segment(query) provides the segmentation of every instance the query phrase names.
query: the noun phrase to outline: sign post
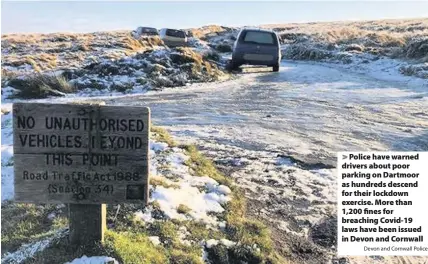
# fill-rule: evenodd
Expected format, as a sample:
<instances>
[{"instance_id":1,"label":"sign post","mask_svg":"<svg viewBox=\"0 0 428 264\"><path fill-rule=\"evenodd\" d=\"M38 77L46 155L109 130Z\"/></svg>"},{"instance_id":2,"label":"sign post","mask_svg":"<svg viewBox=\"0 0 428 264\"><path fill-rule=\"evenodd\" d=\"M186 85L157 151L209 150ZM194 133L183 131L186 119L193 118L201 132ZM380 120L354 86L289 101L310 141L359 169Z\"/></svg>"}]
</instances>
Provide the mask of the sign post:
<instances>
[{"instance_id":1,"label":"sign post","mask_svg":"<svg viewBox=\"0 0 428 264\"><path fill-rule=\"evenodd\" d=\"M95 241L103 241L106 224L106 203L147 203L148 197L150 109L146 107L139 107L26 103L17 103L13 105L14 125L14 160L15 182L15 201L31 203L69 203L70 242L77 245Z\"/></svg>"}]
</instances>

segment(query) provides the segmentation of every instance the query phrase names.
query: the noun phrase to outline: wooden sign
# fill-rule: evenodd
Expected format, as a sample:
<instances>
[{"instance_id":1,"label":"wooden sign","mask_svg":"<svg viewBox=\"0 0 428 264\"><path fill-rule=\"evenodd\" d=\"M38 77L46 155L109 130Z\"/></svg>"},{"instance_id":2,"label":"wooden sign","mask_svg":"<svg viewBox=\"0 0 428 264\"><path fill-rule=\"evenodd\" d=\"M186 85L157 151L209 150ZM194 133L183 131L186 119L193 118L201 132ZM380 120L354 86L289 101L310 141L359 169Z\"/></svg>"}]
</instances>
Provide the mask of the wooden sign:
<instances>
[{"instance_id":1,"label":"wooden sign","mask_svg":"<svg viewBox=\"0 0 428 264\"><path fill-rule=\"evenodd\" d=\"M28 103L15 103L13 107L15 191L15 200L19 202L40 203L66 203L85 204L126 203L147 202L148 196L149 149L150 109L146 107L52 104Z\"/></svg>"}]
</instances>

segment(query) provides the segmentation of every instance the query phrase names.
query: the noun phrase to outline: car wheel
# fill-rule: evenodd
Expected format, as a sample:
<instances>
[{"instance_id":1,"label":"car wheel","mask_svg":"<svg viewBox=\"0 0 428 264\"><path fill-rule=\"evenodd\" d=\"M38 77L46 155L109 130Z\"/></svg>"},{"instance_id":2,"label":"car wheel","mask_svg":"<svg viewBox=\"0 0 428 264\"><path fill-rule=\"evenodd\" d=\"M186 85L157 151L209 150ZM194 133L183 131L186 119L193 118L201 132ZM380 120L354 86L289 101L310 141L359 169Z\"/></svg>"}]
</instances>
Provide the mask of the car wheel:
<instances>
[{"instance_id":1,"label":"car wheel","mask_svg":"<svg viewBox=\"0 0 428 264\"><path fill-rule=\"evenodd\" d=\"M238 69L240 65L234 61L232 60L230 60L227 65L227 67L226 67L228 71L233 71L238 70Z\"/></svg>"},{"instance_id":2,"label":"car wheel","mask_svg":"<svg viewBox=\"0 0 428 264\"><path fill-rule=\"evenodd\" d=\"M280 67L279 63L275 65L273 65L273 72L278 72L279 71L279 67Z\"/></svg>"}]
</instances>

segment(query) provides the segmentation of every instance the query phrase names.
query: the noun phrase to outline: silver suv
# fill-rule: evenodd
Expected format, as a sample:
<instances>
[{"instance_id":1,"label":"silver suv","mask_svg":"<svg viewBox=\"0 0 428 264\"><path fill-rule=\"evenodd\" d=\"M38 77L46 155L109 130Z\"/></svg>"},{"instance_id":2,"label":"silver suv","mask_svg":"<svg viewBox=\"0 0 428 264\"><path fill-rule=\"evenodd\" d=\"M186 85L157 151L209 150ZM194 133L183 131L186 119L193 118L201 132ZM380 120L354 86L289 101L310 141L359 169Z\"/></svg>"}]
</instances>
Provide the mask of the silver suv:
<instances>
[{"instance_id":1,"label":"silver suv","mask_svg":"<svg viewBox=\"0 0 428 264\"><path fill-rule=\"evenodd\" d=\"M253 29L245 28L240 31L234 45L233 50L232 59L230 67L233 70L244 64L257 65L264 65L271 66L275 72L279 71L280 59L281 61L280 43L277 34L274 32L269 30Z\"/></svg>"}]
</instances>

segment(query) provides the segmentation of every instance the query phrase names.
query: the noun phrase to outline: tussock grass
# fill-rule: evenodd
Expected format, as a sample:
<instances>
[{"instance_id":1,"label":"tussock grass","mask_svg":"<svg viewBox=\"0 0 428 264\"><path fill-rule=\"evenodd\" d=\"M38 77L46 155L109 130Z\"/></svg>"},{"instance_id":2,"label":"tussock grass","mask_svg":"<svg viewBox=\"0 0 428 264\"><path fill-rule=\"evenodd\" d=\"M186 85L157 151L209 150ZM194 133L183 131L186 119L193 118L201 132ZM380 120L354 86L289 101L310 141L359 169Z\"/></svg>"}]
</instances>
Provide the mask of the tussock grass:
<instances>
[{"instance_id":1,"label":"tussock grass","mask_svg":"<svg viewBox=\"0 0 428 264\"><path fill-rule=\"evenodd\" d=\"M218 80L220 77L226 75L221 71L219 70L216 64L213 64L206 60L208 58L205 53L205 59L202 54L196 52L189 48L183 47L176 48L176 52L171 52L170 57L171 61L179 66L183 71L187 73L191 80L192 79L202 81L209 81ZM215 53L212 53L213 58L215 58Z\"/></svg>"},{"instance_id":2,"label":"tussock grass","mask_svg":"<svg viewBox=\"0 0 428 264\"><path fill-rule=\"evenodd\" d=\"M383 47L396 47L394 46L403 47L406 43L406 39L401 35L392 33L380 32L376 32L364 30L358 28L354 26L350 26L348 27L343 27L315 34L316 39L329 43L340 44L352 44L350 43L362 44L375 45Z\"/></svg>"},{"instance_id":3,"label":"tussock grass","mask_svg":"<svg viewBox=\"0 0 428 264\"><path fill-rule=\"evenodd\" d=\"M25 63L31 65L34 71L38 73L41 73L42 69L40 67L34 59L30 57L27 57L25 61Z\"/></svg>"},{"instance_id":4,"label":"tussock grass","mask_svg":"<svg viewBox=\"0 0 428 264\"><path fill-rule=\"evenodd\" d=\"M86 52L91 51L91 49L88 41L87 41L83 43L80 43L72 47L72 50L75 51L81 51Z\"/></svg>"},{"instance_id":5,"label":"tussock grass","mask_svg":"<svg viewBox=\"0 0 428 264\"><path fill-rule=\"evenodd\" d=\"M219 172L214 165L211 160L210 160L201 154L194 145L187 145L182 147L186 150L186 153L190 158L184 163L191 168L197 176L207 176L215 180L221 184L228 186L232 189L233 187L232 180L228 178Z\"/></svg>"},{"instance_id":6,"label":"tussock grass","mask_svg":"<svg viewBox=\"0 0 428 264\"><path fill-rule=\"evenodd\" d=\"M192 210L189 207L183 204L179 204L178 209L177 207L177 212L181 214L186 214L190 212Z\"/></svg>"},{"instance_id":7,"label":"tussock grass","mask_svg":"<svg viewBox=\"0 0 428 264\"><path fill-rule=\"evenodd\" d=\"M139 39L141 43L145 46L151 47L152 48L158 46L163 46L165 45L161 38L158 36L144 36Z\"/></svg>"},{"instance_id":8,"label":"tussock grass","mask_svg":"<svg viewBox=\"0 0 428 264\"><path fill-rule=\"evenodd\" d=\"M204 264L204 263L201 258L202 252L202 251L192 246L180 246L182 247L175 248L170 251L170 256L169 254L170 262L170 263L179 264Z\"/></svg>"},{"instance_id":9,"label":"tussock grass","mask_svg":"<svg viewBox=\"0 0 428 264\"><path fill-rule=\"evenodd\" d=\"M163 186L165 188L170 188L177 189L181 187L177 184L171 183L167 183L165 179L165 178L160 177L156 176L151 176L149 180L150 181L150 185L155 186Z\"/></svg>"},{"instance_id":10,"label":"tussock grass","mask_svg":"<svg viewBox=\"0 0 428 264\"><path fill-rule=\"evenodd\" d=\"M199 28L193 28L189 30L189 31L193 37L202 38L204 38L206 35L214 33L218 33L223 32L227 30L227 28L217 25L209 25Z\"/></svg>"},{"instance_id":11,"label":"tussock grass","mask_svg":"<svg viewBox=\"0 0 428 264\"><path fill-rule=\"evenodd\" d=\"M144 47L140 41L130 36L127 36L120 41L122 42L118 44L124 47L124 48L129 49L135 51L142 50L140 49L144 48Z\"/></svg>"},{"instance_id":12,"label":"tussock grass","mask_svg":"<svg viewBox=\"0 0 428 264\"><path fill-rule=\"evenodd\" d=\"M226 238L226 234L225 233L215 229L207 228L206 224L202 222L196 221L185 221L180 224L183 226L185 226L190 233L190 238L197 241L200 241L208 239L219 239Z\"/></svg>"},{"instance_id":13,"label":"tussock grass","mask_svg":"<svg viewBox=\"0 0 428 264\"><path fill-rule=\"evenodd\" d=\"M387 56L393 58L397 58L418 60L423 62L428 49L424 47L426 36L428 36L428 18L421 19L389 20L342 22L301 23L269 25L265 25L266 28L272 28L279 33L281 41L290 45L285 51L285 57L291 59L301 59L318 60L327 53L337 48L344 50L349 50L349 45L360 45L363 51L376 55ZM302 51L298 53L294 52L287 52L288 48L296 50L298 49Z\"/></svg>"},{"instance_id":14,"label":"tussock grass","mask_svg":"<svg viewBox=\"0 0 428 264\"><path fill-rule=\"evenodd\" d=\"M179 64L194 63L198 65L202 65L203 59L201 54L195 52L191 49L186 47L177 47L176 50L177 52L171 54L170 57L172 61L173 62Z\"/></svg>"},{"instance_id":15,"label":"tussock grass","mask_svg":"<svg viewBox=\"0 0 428 264\"><path fill-rule=\"evenodd\" d=\"M167 244L170 244L177 241L178 237L178 226L173 223L174 222L168 221L159 221L150 226L151 230L149 231L154 235L159 236L160 240Z\"/></svg>"},{"instance_id":16,"label":"tussock grass","mask_svg":"<svg viewBox=\"0 0 428 264\"><path fill-rule=\"evenodd\" d=\"M57 60L57 56L52 54L42 53L37 56L38 60L40 60L40 61L52 64L54 63L52 62Z\"/></svg>"},{"instance_id":17,"label":"tussock grass","mask_svg":"<svg viewBox=\"0 0 428 264\"><path fill-rule=\"evenodd\" d=\"M151 133L155 140L166 143L171 147L173 147L177 146L177 144L169 133L165 129L158 126L151 126Z\"/></svg>"},{"instance_id":18,"label":"tussock grass","mask_svg":"<svg viewBox=\"0 0 428 264\"><path fill-rule=\"evenodd\" d=\"M5 58L2 64L11 66L16 67L22 66L26 64L31 66L35 72L39 73L45 70L54 69L57 67L57 56L53 54L43 53L38 54L23 56L19 56L15 54L7 55L6 54Z\"/></svg>"},{"instance_id":19,"label":"tussock grass","mask_svg":"<svg viewBox=\"0 0 428 264\"><path fill-rule=\"evenodd\" d=\"M116 45L127 49L131 51L139 51L145 49L149 49L158 46L164 46L164 44L162 40L161 40L159 36L144 36L137 39L128 34L124 35L115 35L118 41L114 44Z\"/></svg>"},{"instance_id":20,"label":"tussock grass","mask_svg":"<svg viewBox=\"0 0 428 264\"><path fill-rule=\"evenodd\" d=\"M243 245L251 246L256 244L264 255L270 257L273 253L273 245L269 229L260 221L246 218L246 202L245 197L241 190L236 190L233 194L233 199L226 205L226 214L225 219L227 223L228 239L239 242Z\"/></svg>"},{"instance_id":21,"label":"tussock grass","mask_svg":"<svg viewBox=\"0 0 428 264\"><path fill-rule=\"evenodd\" d=\"M118 233L111 231L106 231L106 238L105 247L111 250L121 263L146 264L146 263L157 264L161 264L168 263L167 255L165 251L162 247L158 247L154 246L148 238L146 234L139 234L131 232L122 232Z\"/></svg>"},{"instance_id":22,"label":"tussock grass","mask_svg":"<svg viewBox=\"0 0 428 264\"><path fill-rule=\"evenodd\" d=\"M126 37L121 38L117 44L117 45L130 50L133 51L139 51L143 49L154 48L152 47L159 46L163 46L164 44L162 40L158 36L148 37L142 37L138 39L136 39L129 35L124 36Z\"/></svg>"},{"instance_id":23,"label":"tussock grass","mask_svg":"<svg viewBox=\"0 0 428 264\"><path fill-rule=\"evenodd\" d=\"M64 77L39 74L35 74L22 79L20 78L11 79L8 83L8 85L18 90L18 93L14 97L16 98L27 99L46 98L50 96L61 96L65 93L71 93L75 91L75 87L67 81Z\"/></svg>"},{"instance_id":24,"label":"tussock grass","mask_svg":"<svg viewBox=\"0 0 428 264\"><path fill-rule=\"evenodd\" d=\"M182 244L179 240L178 230L181 223L179 222L175 223L172 221L161 221L153 224L149 233L158 236L161 241L162 241L167 253L166 253L170 263L183 264L202 264L203 262L201 258L203 252L198 247L186 245Z\"/></svg>"},{"instance_id":25,"label":"tussock grass","mask_svg":"<svg viewBox=\"0 0 428 264\"><path fill-rule=\"evenodd\" d=\"M1 75L2 87L6 86L7 79L8 80L14 78L18 75L12 71L10 71L6 69L2 68L1 71Z\"/></svg>"}]
</instances>

